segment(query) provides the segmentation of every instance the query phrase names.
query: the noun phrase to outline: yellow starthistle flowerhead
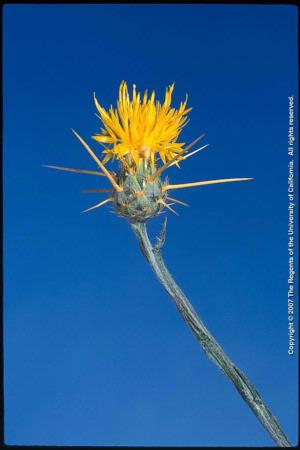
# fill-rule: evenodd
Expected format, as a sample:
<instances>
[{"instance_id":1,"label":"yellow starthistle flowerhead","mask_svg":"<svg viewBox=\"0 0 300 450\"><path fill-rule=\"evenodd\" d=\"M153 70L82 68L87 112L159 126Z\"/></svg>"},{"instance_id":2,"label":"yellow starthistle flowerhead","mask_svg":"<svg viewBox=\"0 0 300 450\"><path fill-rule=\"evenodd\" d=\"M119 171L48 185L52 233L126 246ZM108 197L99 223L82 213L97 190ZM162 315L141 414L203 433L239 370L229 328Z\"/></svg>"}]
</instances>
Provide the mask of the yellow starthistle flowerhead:
<instances>
[{"instance_id":1,"label":"yellow starthistle flowerhead","mask_svg":"<svg viewBox=\"0 0 300 450\"><path fill-rule=\"evenodd\" d=\"M180 132L187 122L187 114L192 108L187 109L187 95L184 102L181 103L178 109L171 108L172 95L174 88L174 83L166 89L165 98L162 104L155 98L155 91L148 97L147 89L143 96L135 91L137 86L133 85L132 96L131 100L126 82L122 81L119 90L119 96L116 110L111 105L109 110L107 111L99 104L94 93L94 101L104 127L101 129L101 133L93 136L97 142L107 144L113 146L103 151L106 155L104 163L115 157L120 160L124 158L131 167L134 164L137 168L145 158L149 160L153 168L156 164L158 154L163 163L169 161L182 151L184 143L178 143L177 139Z\"/></svg>"},{"instance_id":2,"label":"yellow starthistle flowerhead","mask_svg":"<svg viewBox=\"0 0 300 450\"><path fill-rule=\"evenodd\" d=\"M250 180L252 178L235 178L201 181L179 184L169 184L167 179L162 180L161 175L168 168L173 165L177 165L189 157L206 148L208 144L189 152L193 145L205 136L204 133L185 148L183 143L177 142L178 136L187 122L187 114L192 108L187 109L187 97L180 105L178 109L171 107L172 94L174 89L174 84L166 89L165 98L162 104L155 99L155 91L149 98L146 90L143 97L137 92L134 84L131 100L128 92L127 85L123 80L119 89L119 97L116 110L111 106L108 111L101 107L94 94L95 103L103 125L100 133L91 137L105 147L100 154L105 156L101 161L79 134L72 130L87 151L97 164L100 170L94 171L53 166L45 166L50 168L93 175L105 176L111 184L111 188L86 190L82 192L109 193L108 197L83 212L89 211L107 203L112 202L117 213L132 222L144 222L160 213L166 208L177 214L171 207L174 203L187 206L184 202L169 196L169 190L229 182ZM118 159L118 171L110 171L105 164L112 159Z\"/></svg>"}]
</instances>

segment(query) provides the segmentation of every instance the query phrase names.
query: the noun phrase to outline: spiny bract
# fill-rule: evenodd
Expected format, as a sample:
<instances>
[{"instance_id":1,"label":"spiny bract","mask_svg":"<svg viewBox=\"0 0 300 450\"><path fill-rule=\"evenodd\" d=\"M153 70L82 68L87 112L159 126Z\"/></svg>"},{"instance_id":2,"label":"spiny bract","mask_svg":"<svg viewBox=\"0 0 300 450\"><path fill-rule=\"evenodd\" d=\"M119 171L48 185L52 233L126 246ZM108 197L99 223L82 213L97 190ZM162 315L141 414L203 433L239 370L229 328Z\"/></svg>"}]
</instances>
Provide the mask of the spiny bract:
<instances>
[{"instance_id":1,"label":"spiny bract","mask_svg":"<svg viewBox=\"0 0 300 450\"><path fill-rule=\"evenodd\" d=\"M94 99L102 125L101 132L91 137L103 146L102 152L104 156L101 161L79 134L72 130L99 167L101 171L93 171L53 166L45 166L51 168L94 175L106 176L111 184L111 189L97 189L83 191L90 192L109 193L108 197L95 205L85 210L85 212L99 207L107 203L112 202L118 214L134 222L143 222L162 212L165 207L176 213L171 206L175 203L187 206L185 203L173 198L168 195L168 190L193 187L219 183L248 180L252 178L236 178L201 181L174 185L168 183L168 179L162 180L160 175L170 166L175 165L207 147L206 145L189 152L193 145L205 136L205 133L184 148L184 143L176 142L182 129L187 124L187 113L192 109L187 107L187 96L177 109L171 107L172 95L174 88L174 83L166 89L165 98L162 104L155 98L155 91L149 98L147 90L143 95L135 91L137 86L133 85L132 98L130 98L126 82L122 81L119 90L119 97L117 101L117 109L110 106L109 110L105 110L98 102L94 93ZM118 163L117 172L108 170L105 164L116 159Z\"/></svg>"}]
</instances>

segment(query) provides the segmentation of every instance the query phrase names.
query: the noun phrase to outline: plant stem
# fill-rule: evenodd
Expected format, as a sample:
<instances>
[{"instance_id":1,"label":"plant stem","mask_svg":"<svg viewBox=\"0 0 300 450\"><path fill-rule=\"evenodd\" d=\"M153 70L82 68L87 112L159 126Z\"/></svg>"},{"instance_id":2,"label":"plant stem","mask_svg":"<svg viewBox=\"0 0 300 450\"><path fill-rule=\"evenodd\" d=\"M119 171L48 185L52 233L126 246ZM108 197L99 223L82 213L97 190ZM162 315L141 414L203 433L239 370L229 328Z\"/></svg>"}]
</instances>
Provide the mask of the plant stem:
<instances>
[{"instance_id":1,"label":"plant stem","mask_svg":"<svg viewBox=\"0 0 300 450\"><path fill-rule=\"evenodd\" d=\"M246 377L231 360L205 326L195 311L185 295L176 283L166 267L163 260L161 252L161 248L164 243L166 230L166 220L161 234L156 245L152 245L149 239L145 223L138 222L130 224L139 242L142 253L150 265L152 269L172 299L187 325L189 326L209 358L220 368L233 384L271 437L279 447L292 447L276 419L270 411L255 388Z\"/></svg>"}]
</instances>

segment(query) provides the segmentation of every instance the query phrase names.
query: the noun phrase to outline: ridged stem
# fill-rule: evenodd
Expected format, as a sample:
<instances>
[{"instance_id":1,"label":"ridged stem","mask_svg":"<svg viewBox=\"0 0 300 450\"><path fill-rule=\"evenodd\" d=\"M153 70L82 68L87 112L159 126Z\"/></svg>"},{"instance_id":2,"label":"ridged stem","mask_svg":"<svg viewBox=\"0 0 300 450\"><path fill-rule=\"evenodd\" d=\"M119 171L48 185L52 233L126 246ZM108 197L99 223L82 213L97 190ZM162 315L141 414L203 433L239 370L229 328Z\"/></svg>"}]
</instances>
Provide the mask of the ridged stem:
<instances>
[{"instance_id":1,"label":"ridged stem","mask_svg":"<svg viewBox=\"0 0 300 450\"><path fill-rule=\"evenodd\" d=\"M274 441L280 447L290 447L292 446L285 435L280 425L276 419L263 401L259 393L246 377L231 360L205 326L195 311L185 295L176 283L166 267L163 260L161 252L161 248L164 242L166 222L165 222L162 234L155 246L152 245L149 239L145 223L133 223L131 226L140 244L141 251L159 280L174 302L182 317L193 333L207 355L223 372L234 385L237 390Z\"/></svg>"}]
</instances>

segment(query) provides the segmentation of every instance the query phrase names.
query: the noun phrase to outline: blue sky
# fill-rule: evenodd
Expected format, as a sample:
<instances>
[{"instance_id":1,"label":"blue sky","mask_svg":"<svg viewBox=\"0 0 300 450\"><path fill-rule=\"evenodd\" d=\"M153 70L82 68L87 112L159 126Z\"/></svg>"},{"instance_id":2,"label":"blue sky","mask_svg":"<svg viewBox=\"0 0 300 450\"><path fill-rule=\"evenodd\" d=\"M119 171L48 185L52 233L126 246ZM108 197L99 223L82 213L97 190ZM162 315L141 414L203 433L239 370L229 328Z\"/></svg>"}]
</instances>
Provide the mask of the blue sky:
<instances>
[{"instance_id":1,"label":"blue sky","mask_svg":"<svg viewBox=\"0 0 300 450\"><path fill-rule=\"evenodd\" d=\"M255 177L255 181L178 191L177 197L190 204L190 208L177 208L181 216L170 215L164 254L168 266L212 333L241 370L251 379L294 445L297 440L297 356L288 356L287 315L287 145L288 95L297 95L296 34L298 13L294 6L257 5L5 5L4 14L4 245L5 443L23 445L268 446L274 445L250 410L219 370L209 361L143 259L128 224L105 207L86 214L79 213L102 198L96 194L80 194L80 189L108 187L103 178L52 171L41 167L46 164L92 169L96 167L69 129L74 128L100 152L100 148L89 137L101 129L91 95L95 91L100 102L106 107L115 102L120 81L137 84L138 90L155 89L161 99L166 86L175 81L174 106L189 93L190 120L181 137L187 143L206 131L209 148L185 162L181 169L171 168L168 176L173 183L231 177ZM159 228L159 219L148 225L152 237Z\"/></svg>"}]
</instances>

